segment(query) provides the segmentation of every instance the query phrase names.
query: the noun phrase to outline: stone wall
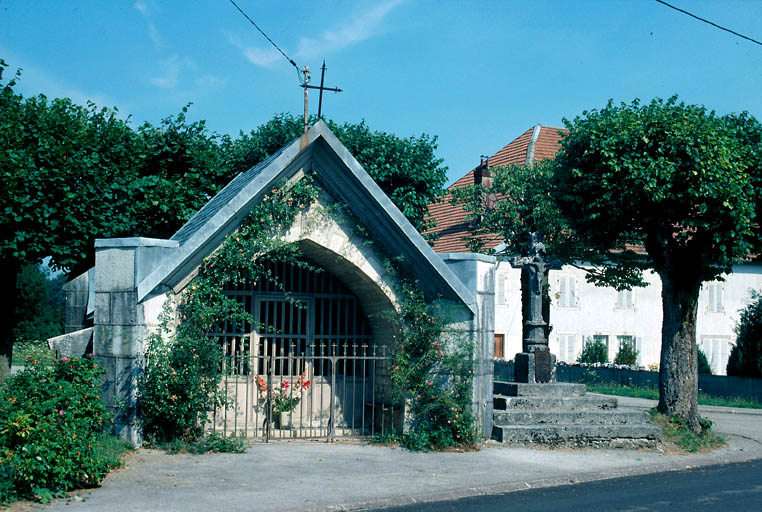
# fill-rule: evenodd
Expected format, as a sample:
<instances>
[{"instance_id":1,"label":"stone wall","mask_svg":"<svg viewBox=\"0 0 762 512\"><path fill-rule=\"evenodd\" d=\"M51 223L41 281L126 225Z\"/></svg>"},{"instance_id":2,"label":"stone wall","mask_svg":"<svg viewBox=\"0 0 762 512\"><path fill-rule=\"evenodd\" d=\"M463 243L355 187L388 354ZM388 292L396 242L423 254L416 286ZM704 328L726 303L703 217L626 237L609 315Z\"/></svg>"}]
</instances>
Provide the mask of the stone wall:
<instances>
[{"instance_id":1,"label":"stone wall","mask_svg":"<svg viewBox=\"0 0 762 512\"><path fill-rule=\"evenodd\" d=\"M123 238L119 239L100 239L95 242L96 253L95 280L94 286L95 296L93 351L105 371L102 390L103 399L115 419L115 433L132 444L139 445L143 440L137 425L136 409L137 385L142 366L143 342L147 332L144 305L137 300L137 284L149 267L146 263L155 260L157 251L177 247L177 242L144 238Z\"/></svg>"},{"instance_id":2,"label":"stone wall","mask_svg":"<svg viewBox=\"0 0 762 512\"><path fill-rule=\"evenodd\" d=\"M452 320L448 327L456 336L461 336L470 342L473 348L474 370L472 407L483 435L487 436L491 435L493 407L493 367L495 302L494 293L494 279L495 257L473 253L449 253L440 255L445 263L450 267L468 289L475 292L477 311L475 315L464 306L450 308L449 316Z\"/></svg>"}]
</instances>

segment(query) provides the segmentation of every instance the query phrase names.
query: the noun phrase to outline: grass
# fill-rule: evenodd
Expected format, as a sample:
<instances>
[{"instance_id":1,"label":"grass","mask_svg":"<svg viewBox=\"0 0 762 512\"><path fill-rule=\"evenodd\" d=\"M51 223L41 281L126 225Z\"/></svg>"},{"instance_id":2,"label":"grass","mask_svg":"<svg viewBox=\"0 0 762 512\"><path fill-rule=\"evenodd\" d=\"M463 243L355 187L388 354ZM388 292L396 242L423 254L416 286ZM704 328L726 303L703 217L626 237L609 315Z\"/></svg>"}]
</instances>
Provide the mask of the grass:
<instances>
[{"instance_id":1,"label":"grass","mask_svg":"<svg viewBox=\"0 0 762 512\"><path fill-rule=\"evenodd\" d=\"M114 461L112 468L121 467L122 463L122 456L129 451L134 449L132 445L113 435L104 433L98 437L93 449L94 455L105 458L108 460Z\"/></svg>"},{"instance_id":2,"label":"grass","mask_svg":"<svg viewBox=\"0 0 762 512\"><path fill-rule=\"evenodd\" d=\"M652 408L649 412L651 418L651 422L662 429L662 442L673 444L683 451L691 453L706 452L726 445L725 441L711 431L712 422L705 418L700 418L702 429L701 434L695 434L688 429L682 419L676 416L670 416L664 415Z\"/></svg>"},{"instance_id":3,"label":"grass","mask_svg":"<svg viewBox=\"0 0 762 512\"><path fill-rule=\"evenodd\" d=\"M27 359L38 360L44 363L51 363L55 358L55 351L48 348L45 343L35 342L15 342L13 348L12 366L22 366L26 364Z\"/></svg>"},{"instance_id":4,"label":"grass","mask_svg":"<svg viewBox=\"0 0 762 512\"><path fill-rule=\"evenodd\" d=\"M244 453L246 450L245 437L232 435L227 437L223 434L212 432L197 440L193 441L178 439L161 443L156 443L151 446L163 450L169 454L184 453L188 453L196 455L210 452L217 453Z\"/></svg>"},{"instance_id":5,"label":"grass","mask_svg":"<svg viewBox=\"0 0 762 512\"><path fill-rule=\"evenodd\" d=\"M598 384L586 384L588 391L603 394L658 400L659 396L658 389L622 385L611 383L600 383ZM698 399L698 405L708 405L739 408L745 408L762 409L762 403L747 399L739 398L718 397L701 392L699 392Z\"/></svg>"}]
</instances>

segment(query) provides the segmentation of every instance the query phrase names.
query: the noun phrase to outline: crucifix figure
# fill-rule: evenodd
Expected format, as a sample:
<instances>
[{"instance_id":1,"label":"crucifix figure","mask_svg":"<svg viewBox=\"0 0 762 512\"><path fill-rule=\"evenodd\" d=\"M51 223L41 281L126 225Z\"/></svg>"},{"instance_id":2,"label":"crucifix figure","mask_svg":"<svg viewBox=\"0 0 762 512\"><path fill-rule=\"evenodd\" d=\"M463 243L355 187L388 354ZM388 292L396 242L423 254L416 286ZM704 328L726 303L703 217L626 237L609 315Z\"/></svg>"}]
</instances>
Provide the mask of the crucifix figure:
<instances>
[{"instance_id":1,"label":"crucifix figure","mask_svg":"<svg viewBox=\"0 0 762 512\"><path fill-rule=\"evenodd\" d=\"M552 264L546 257L546 249L542 241L542 232L532 232L530 254L526 257L513 258L512 266L527 270L529 274L529 292L528 317L525 321L527 336L523 341L523 352L515 356L515 380L521 382L550 382L554 380L555 357L550 353L546 333L547 324L543 317L543 309L542 300L544 276Z\"/></svg>"},{"instance_id":2,"label":"crucifix figure","mask_svg":"<svg viewBox=\"0 0 762 512\"><path fill-rule=\"evenodd\" d=\"M548 341L545 336L546 323L542 314L542 286L547 266L545 258L546 250L542 240L542 234L534 231L531 235L531 246L529 256L514 258L512 263L514 267L529 270L529 318L524 321L527 328L527 337L523 342L523 352L533 352L539 348L546 351L548 345Z\"/></svg>"},{"instance_id":3,"label":"crucifix figure","mask_svg":"<svg viewBox=\"0 0 762 512\"><path fill-rule=\"evenodd\" d=\"M309 85L310 79L310 74L309 67L305 66L302 71L304 78L304 83L300 86L304 88L304 131L307 132L308 122L308 89L316 89L320 91L319 94L318 119L322 119L322 105L323 91L342 92L342 89L337 87L333 88L328 87L324 87L324 82L326 67L324 60L321 69L321 81L320 86Z\"/></svg>"}]
</instances>

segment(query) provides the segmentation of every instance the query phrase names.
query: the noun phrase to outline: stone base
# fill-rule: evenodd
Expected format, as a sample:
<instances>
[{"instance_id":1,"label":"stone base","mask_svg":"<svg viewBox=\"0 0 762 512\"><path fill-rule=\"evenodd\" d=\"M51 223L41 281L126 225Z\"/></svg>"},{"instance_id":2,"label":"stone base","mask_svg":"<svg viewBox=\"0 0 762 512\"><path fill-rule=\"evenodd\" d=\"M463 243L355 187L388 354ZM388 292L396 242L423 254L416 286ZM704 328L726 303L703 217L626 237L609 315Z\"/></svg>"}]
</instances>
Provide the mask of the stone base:
<instances>
[{"instance_id":1,"label":"stone base","mask_svg":"<svg viewBox=\"0 0 762 512\"><path fill-rule=\"evenodd\" d=\"M526 445L566 446L571 447L651 448L657 445L661 435L661 430L650 422L648 413L644 410L619 410L616 398L608 396L587 396L584 384L560 383L536 383L494 382L494 409L492 437L499 442Z\"/></svg>"},{"instance_id":2,"label":"stone base","mask_svg":"<svg viewBox=\"0 0 762 512\"><path fill-rule=\"evenodd\" d=\"M548 351L538 355L537 352L516 354L515 358L514 373L514 381L524 383L541 383L556 382L556 356ZM537 361L541 356L546 358L545 362Z\"/></svg>"}]
</instances>

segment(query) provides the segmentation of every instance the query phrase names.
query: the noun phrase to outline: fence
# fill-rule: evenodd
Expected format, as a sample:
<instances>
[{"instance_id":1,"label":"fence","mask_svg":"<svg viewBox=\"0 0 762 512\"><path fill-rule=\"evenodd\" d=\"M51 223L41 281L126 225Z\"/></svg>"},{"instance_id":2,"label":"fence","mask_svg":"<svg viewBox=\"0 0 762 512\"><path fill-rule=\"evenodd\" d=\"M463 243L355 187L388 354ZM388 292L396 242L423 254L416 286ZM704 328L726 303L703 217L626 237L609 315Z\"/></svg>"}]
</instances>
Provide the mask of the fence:
<instances>
[{"instance_id":1,"label":"fence","mask_svg":"<svg viewBox=\"0 0 762 512\"><path fill-rule=\"evenodd\" d=\"M574 365L558 365L556 369L557 381L562 382L579 382L588 384L603 383L613 383L623 385L652 388L658 388L659 376L658 372L607 367L586 367ZM762 379L730 376L720 376L699 374L699 390L713 396L732 398L742 398L755 401L762 402ZM513 362L495 360L495 380L512 381L514 377Z\"/></svg>"},{"instance_id":2,"label":"fence","mask_svg":"<svg viewBox=\"0 0 762 512\"><path fill-rule=\"evenodd\" d=\"M229 401L210 415L207 430L233 434L242 434L258 440L305 438L365 437L397 431L401 428L402 418L401 408L393 405L389 397L388 368L390 359L383 346L379 349L367 345L337 344L316 346L317 353L305 354L293 343L264 354L253 355L226 350L224 356L224 377L222 383ZM293 397L292 410L279 411L286 402Z\"/></svg>"}]
</instances>

